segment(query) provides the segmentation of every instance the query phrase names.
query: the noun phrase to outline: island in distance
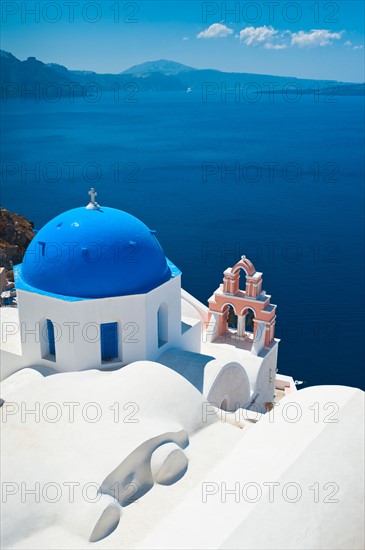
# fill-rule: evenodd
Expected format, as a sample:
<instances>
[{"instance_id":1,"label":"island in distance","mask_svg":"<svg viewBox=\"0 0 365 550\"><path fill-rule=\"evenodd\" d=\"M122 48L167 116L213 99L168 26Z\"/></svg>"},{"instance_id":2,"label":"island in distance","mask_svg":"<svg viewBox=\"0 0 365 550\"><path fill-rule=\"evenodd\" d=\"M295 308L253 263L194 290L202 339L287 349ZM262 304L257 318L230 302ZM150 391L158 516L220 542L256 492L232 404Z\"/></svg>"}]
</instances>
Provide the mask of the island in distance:
<instances>
[{"instance_id":1,"label":"island in distance","mask_svg":"<svg viewBox=\"0 0 365 550\"><path fill-rule=\"evenodd\" d=\"M114 91L116 86L121 87L133 85L136 91L153 91L158 92L169 91L196 92L201 93L208 84L211 86L210 93L214 93L214 85L218 90L223 86L227 91L240 87L256 86L262 93L277 93L296 94L300 93L307 94L316 93L329 96L342 95L364 95L365 89L364 83L350 83L328 80L301 79L293 77L246 73L225 72L212 69L197 69L172 61L167 60L149 61L132 67L118 74L100 74L91 71L69 70L65 66L53 63L44 63L33 57L29 57L23 62L7 51L0 50L1 93L3 102L14 97L19 97L27 90L32 90L34 86L40 89L47 87L46 98L52 94L51 83L54 90L73 90L74 95L82 95L85 88L94 86L100 89Z\"/></svg>"}]
</instances>

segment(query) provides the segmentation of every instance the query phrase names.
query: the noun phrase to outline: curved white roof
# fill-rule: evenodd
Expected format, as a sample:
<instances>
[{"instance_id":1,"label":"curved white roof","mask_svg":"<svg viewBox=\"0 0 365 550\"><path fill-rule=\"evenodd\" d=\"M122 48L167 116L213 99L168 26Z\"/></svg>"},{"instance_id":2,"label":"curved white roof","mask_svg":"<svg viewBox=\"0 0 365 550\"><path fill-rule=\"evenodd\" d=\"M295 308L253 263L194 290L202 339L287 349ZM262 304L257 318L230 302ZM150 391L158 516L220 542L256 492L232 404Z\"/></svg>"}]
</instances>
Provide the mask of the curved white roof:
<instances>
[{"instance_id":1,"label":"curved white roof","mask_svg":"<svg viewBox=\"0 0 365 550\"><path fill-rule=\"evenodd\" d=\"M2 547L12 549L97 548L88 538L111 499L109 495L97 495L95 488L143 442L167 432L187 432L190 444L182 450L188 460L188 471L178 482L170 486L156 485L136 503L122 509L120 524L111 534L96 544L98 548L113 549L148 548L327 549L363 548L363 417L364 393L352 388L329 386L307 388L283 398L272 415L263 415L256 424L247 423L242 429L220 421L212 409L208 409L201 394L181 376L166 367L153 362L141 361L114 372L87 371L58 374L44 378L40 375L30 376L28 368L8 378L1 386L5 403L1 408L2 426L2 474L3 488L2 519ZM169 452L178 448L174 442L157 450L152 466L154 475ZM50 483L61 487L61 499L56 502L49 502L56 490L51 488L45 499L42 490ZM33 491L38 482L41 490L39 503L32 494L24 495L22 485ZM33 414L22 417L23 408L36 409L40 408L39 422ZM69 485L75 483L74 502L70 502ZM71 402L75 404L73 422L68 414ZM4 482L14 484L6 487L8 494L4 503ZM80 490L89 483L93 484L85 494ZM274 490L272 503L269 494L269 484ZM256 502L249 502L257 496L257 486L261 493ZM59 411L62 418L53 422ZM224 495L224 489L236 491Z\"/></svg>"},{"instance_id":2,"label":"curved white roof","mask_svg":"<svg viewBox=\"0 0 365 550\"><path fill-rule=\"evenodd\" d=\"M174 548L275 549L363 549L364 542L364 392L354 388L334 386L319 386L304 389L284 398L272 416L264 415L247 434L218 465L206 473L200 484L141 544L138 548ZM298 422L292 422L298 414Z\"/></svg>"}]
</instances>

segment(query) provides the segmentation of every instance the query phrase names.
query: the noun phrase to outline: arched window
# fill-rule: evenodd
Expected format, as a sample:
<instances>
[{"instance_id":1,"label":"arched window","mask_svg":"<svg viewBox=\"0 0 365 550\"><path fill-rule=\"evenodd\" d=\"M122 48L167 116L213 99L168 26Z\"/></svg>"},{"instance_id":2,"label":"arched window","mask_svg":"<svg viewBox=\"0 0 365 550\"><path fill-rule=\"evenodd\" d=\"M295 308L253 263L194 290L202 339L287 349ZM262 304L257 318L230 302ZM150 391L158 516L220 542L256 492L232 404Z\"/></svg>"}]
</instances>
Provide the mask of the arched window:
<instances>
[{"instance_id":1,"label":"arched window","mask_svg":"<svg viewBox=\"0 0 365 550\"><path fill-rule=\"evenodd\" d=\"M168 308L166 303L160 304L157 314L157 318L158 340L158 346L159 348L168 342Z\"/></svg>"},{"instance_id":2,"label":"arched window","mask_svg":"<svg viewBox=\"0 0 365 550\"><path fill-rule=\"evenodd\" d=\"M42 358L53 361L57 360L56 359L55 333L55 328L53 322L49 319L45 319L41 324L41 354Z\"/></svg>"},{"instance_id":3,"label":"arched window","mask_svg":"<svg viewBox=\"0 0 365 550\"><path fill-rule=\"evenodd\" d=\"M228 307L227 316L228 329L229 328L236 330L237 328L237 316L234 309L230 304Z\"/></svg>"},{"instance_id":4,"label":"arched window","mask_svg":"<svg viewBox=\"0 0 365 550\"><path fill-rule=\"evenodd\" d=\"M248 332L253 333L254 331L254 322L255 314L253 310L249 308L247 311L245 319L245 331Z\"/></svg>"}]
</instances>

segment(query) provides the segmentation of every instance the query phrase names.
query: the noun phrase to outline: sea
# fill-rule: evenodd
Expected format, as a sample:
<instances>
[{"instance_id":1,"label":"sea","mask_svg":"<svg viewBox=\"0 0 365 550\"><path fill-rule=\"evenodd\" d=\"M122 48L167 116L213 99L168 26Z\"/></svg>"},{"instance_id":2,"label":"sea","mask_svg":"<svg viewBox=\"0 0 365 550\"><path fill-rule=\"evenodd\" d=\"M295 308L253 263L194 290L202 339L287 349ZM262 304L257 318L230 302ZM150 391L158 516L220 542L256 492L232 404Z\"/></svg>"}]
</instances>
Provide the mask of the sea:
<instances>
[{"instance_id":1,"label":"sea","mask_svg":"<svg viewBox=\"0 0 365 550\"><path fill-rule=\"evenodd\" d=\"M90 187L95 187L99 204L124 210L138 217L154 230L167 256L182 270L182 286L205 304L223 280L223 271L246 255L263 275L263 287L277 306L276 337L280 338L278 370L307 385L346 385L364 388L364 97L306 95L291 97L275 94L252 98L203 97L198 91L183 92L106 93L97 97L25 98L2 102L1 149L2 168L1 197L2 206L25 216L39 229L61 211L88 204Z\"/></svg>"}]
</instances>

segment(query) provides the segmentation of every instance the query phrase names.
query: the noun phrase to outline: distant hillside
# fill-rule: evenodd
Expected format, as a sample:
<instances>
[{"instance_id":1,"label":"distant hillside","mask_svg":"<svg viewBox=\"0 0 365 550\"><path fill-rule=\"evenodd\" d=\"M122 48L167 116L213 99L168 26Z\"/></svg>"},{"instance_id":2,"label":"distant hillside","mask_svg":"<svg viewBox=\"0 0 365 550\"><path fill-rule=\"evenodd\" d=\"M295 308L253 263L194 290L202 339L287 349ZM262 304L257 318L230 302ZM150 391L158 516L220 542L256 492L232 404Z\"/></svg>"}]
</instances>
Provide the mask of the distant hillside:
<instances>
[{"instance_id":1,"label":"distant hillside","mask_svg":"<svg viewBox=\"0 0 365 550\"><path fill-rule=\"evenodd\" d=\"M219 87L224 87L228 90L238 85L243 86L251 84L258 86L260 90L267 93L271 90L277 93L281 93L284 87L291 84L299 89L304 93L313 93L313 88L322 93L328 93L328 86L336 86L334 93L338 95L364 95L364 84L348 83L324 80L302 79L290 77L245 73L231 73L210 69L196 69L173 61L165 60L151 61L133 66L119 74L100 74L90 71L70 70L61 65L52 63L46 64L32 57L22 62L10 53L0 50L0 67L2 98L17 97L26 91L28 97L32 96L31 90L38 88L45 91L46 96L50 96L59 90L78 95L85 93L85 87L94 84L105 90L115 90L117 85L120 89L133 83L137 91L186 91L189 87L193 91L201 92L204 84L211 83Z\"/></svg>"},{"instance_id":2,"label":"distant hillside","mask_svg":"<svg viewBox=\"0 0 365 550\"><path fill-rule=\"evenodd\" d=\"M41 86L51 82L62 85L72 81L70 73L66 68L62 75L61 74L33 57L29 57L26 61L21 61L8 52L1 51L0 60L0 66L1 70L0 75L2 85L8 84L8 86L12 84L16 86L25 83L30 89L33 85L38 84Z\"/></svg>"},{"instance_id":3,"label":"distant hillside","mask_svg":"<svg viewBox=\"0 0 365 550\"><path fill-rule=\"evenodd\" d=\"M27 95L31 97L29 90L35 90L37 85L48 97L57 93L57 88L66 94L72 92L75 96L83 94L86 86L95 84L102 89L114 90L117 84L121 90L132 81L136 83L136 89L143 91L172 91L185 90L185 85L173 75L165 75L161 73L145 73L143 78L129 74L99 74L89 71L74 71L58 64L46 64L32 57L28 57L26 61L21 61L8 52L0 51L0 80L2 91L2 96L7 98L21 95L22 89L27 91Z\"/></svg>"},{"instance_id":4,"label":"distant hillside","mask_svg":"<svg viewBox=\"0 0 365 550\"><path fill-rule=\"evenodd\" d=\"M162 60L146 62L138 65L135 65L124 71L120 74L125 74L144 75L154 73L160 73L166 76L177 75L186 72L193 71L197 71L197 69L172 61L162 59Z\"/></svg>"}]
</instances>

